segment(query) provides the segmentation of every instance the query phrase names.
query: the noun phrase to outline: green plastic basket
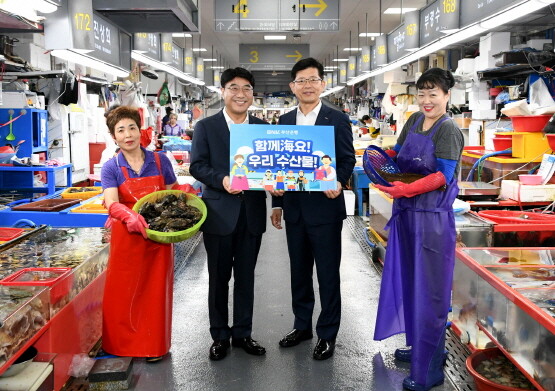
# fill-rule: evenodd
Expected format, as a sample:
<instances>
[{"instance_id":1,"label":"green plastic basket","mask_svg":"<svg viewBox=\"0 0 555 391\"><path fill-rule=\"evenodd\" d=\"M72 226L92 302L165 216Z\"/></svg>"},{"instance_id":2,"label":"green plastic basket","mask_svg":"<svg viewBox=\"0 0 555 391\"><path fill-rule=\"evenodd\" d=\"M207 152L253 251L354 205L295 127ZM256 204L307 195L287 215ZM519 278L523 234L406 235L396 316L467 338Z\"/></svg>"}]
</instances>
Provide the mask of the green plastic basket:
<instances>
[{"instance_id":1,"label":"green plastic basket","mask_svg":"<svg viewBox=\"0 0 555 391\"><path fill-rule=\"evenodd\" d=\"M146 229L146 232L149 239L161 243L174 243L186 240L198 232L205 220L207 215L207 209L205 203L198 196L178 190L163 190L148 194L136 202L132 209L138 213L141 206L146 202L155 202L166 195L173 194L177 196L184 194L187 196L187 204L196 207L202 214L202 219L192 227L182 231L170 232L163 232Z\"/></svg>"}]
</instances>

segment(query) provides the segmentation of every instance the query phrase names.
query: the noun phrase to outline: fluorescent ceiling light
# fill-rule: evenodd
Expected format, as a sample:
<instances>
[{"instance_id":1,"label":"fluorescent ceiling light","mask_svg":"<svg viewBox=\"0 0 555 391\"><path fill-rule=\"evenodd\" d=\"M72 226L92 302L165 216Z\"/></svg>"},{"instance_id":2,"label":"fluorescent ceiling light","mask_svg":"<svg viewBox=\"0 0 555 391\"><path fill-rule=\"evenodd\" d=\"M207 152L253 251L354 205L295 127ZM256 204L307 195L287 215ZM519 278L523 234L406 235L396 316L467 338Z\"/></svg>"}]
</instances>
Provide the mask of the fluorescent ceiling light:
<instances>
[{"instance_id":1,"label":"fluorescent ceiling light","mask_svg":"<svg viewBox=\"0 0 555 391\"><path fill-rule=\"evenodd\" d=\"M213 62L218 60L214 58L207 58L202 60L204 61L202 62Z\"/></svg>"},{"instance_id":2,"label":"fluorescent ceiling light","mask_svg":"<svg viewBox=\"0 0 555 391\"><path fill-rule=\"evenodd\" d=\"M172 33L172 37L184 37L188 38L192 37L192 35L188 33Z\"/></svg>"},{"instance_id":3,"label":"fluorescent ceiling light","mask_svg":"<svg viewBox=\"0 0 555 391\"><path fill-rule=\"evenodd\" d=\"M195 52L205 52L208 50L205 48L193 48L192 51Z\"/></svg>"},{"instance_id":4,"label":"fluorescent ceiling light","mask_svg":"<svg viewBox=\"0 0 555 391\"><path fill-rule=\"evenodd\" d=\"M361 33L360 32L359 37L377 37L383 35L380 33Z\"/></svg>"},{"instance_id":5,"label":"fluorescent ceiling light","mask_svg":"<svg viewBox=\"0 0 555 391\"><path fill-rule=\"evenodd\" d=\"M265 35L264 38L266 40L286 40L286 35Z\"/></svg>"},{"instance_id":6,"label":"fluorescent ceiling light","mask_svg":"<svg viewBox=\"0 0 555 391\"><path fill-rule=\"evenodd\" d=\"M221 95L221 89L215 86L206 86L207 88L208 89Z\"/></svg>"},{"instance_id":7,"label":"fluorescent ceiling light","mask_svg":"<svg viewBox=\"0 0 555 391\"><path fill-rule=\"evenodd\" d=\"M324 71L332 71L338 69L338 67L336 66L326 66L324 69Z\"/></svg>"},{"instance_id":8,"label":"fluorescent ceiling light","mask_svg":"<svg viewBox=\"0 0 555 391\"><path fill-rule=\"evenodd\" d=\"M348 62L348 59L336 58L337 59L333 59L332 61L337 62Z\"/></svg>"},{"instance_id":9,"label":"fluorescent ceiling light","mask_svg":"<svg viewBox=\"0 0 555 391\"><path fill-rule=\"evenodd\" d=\"M202 81L187 74L171 66L152 59L144 55L133 50L131 54L132 58L154 68L171 74L179 78L197 85L205 85L204 81Z\"/></svg>"},{"instance_id":10,"label":"fluorescent ceiling light","mask_svg":"<svg viewBox=\"0 0 555 391\"><path fill-rule=\"evenodd\" d=\"M361 48L345 48L342 50L347 51L360 51L363 49Z\"/></svg>"},{"instance_id":11,"label":"fluorescent ceiling light","mask_svg":"<svg viewBox=\"0 0 555 391\"><path fill-rule=\"evenodd\" d=\"M107 63L95 58L91 57L87 55L81 54L71 50L52 50L50 53L52 56L60 58L64 60L78 64L109 74L119 77L124 78L128 76L130 72L124 69Z\"/></svg>"},{"instance_id":12,"label":"fluorescent ceiling light","mask_svg":"<svg viewBox=\"0 0 555 391\"><path fill-rule=\"evenodd\" d=\"M401 8L391 7L384 11L384 14L400 14L401 12ZM402 8L402 12L403 14L408 12L417 10L417 8Z\"/></svg>"},{"instance_id":13,"label":"fluorescent ceiling light","mask_svg":"<svg viewBox=\"0 0 555 391\"><path fill-rule=\"evenodd\" d=\"M323 92L320 96L320 97L324 97L331 94L341 90L346 86L337 86Z\"/></svg>"},{"instance_id":14,"label":"fluorescent ceiling light","mask_svg":"<svg viewBox=\"0 0 555 391\"><path fill-rule=\"evenodd\" d=\"M38 12L47 14L55 12L58 8L57 4L48 0L34 0L34 4L31 4Z\"/></svg>"},{"instance_id":15,"label":"fluorescent ceiling light","mask_svg":"<svg viewBox=\"0 0 555 391\"><path fill-rule=\"evenodd\" d=\"M224 69L224 66L213 66L211 67L209 68L211 69Z\"/></svg>"}]
</instances>

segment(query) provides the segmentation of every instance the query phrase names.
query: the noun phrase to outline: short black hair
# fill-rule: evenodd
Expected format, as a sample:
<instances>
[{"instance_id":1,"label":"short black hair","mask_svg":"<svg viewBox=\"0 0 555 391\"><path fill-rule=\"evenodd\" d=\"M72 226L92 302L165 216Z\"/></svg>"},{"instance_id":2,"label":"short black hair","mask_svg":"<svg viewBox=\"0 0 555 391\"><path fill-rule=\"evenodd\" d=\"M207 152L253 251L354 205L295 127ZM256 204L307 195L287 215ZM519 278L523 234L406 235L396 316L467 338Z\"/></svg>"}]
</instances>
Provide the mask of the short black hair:
<instances>
[{"instance_id":1,"label":"short black hair","mask_svg":"<svg viewBox=\"0 0 555 391\"><path fill-rule=\"evenodd\" d=\"M169 115L173 110L173 108L168 106L168 107L165 108L166 114L167 115Z\"/></svg>"},{"instance_id":2,"label":"short black hair","mask_svg":"<svg viewBox=\"0 0 555 391\"><path fill-rule=\"evenodd\" d=\"M254 77L251 72L244 68L240 67L230 68L223 71L220 77L220 84L223 89L226 85L226 84L235 78L239 77L249 81L250 84L254 89L255 83Z\"/></svg>"},{"instance_id":3,"label":"short black hair","mask_svg":"<svg viewBox=\"0 0 555 391\"><path fill-rule=\"evenodd\" d=\"M307 58L303 59L296 62L291 71L291 80L295 80L297 73L305 69L310 68L317 68L320 79L324 79L324 68L322 64L317 60L311 57Z\"/></svg>"},{"instance_id":4,"label":"short black hair","mask_svg":"<svg viewBox=\"0 0 555 391\"><path fill-rule=\"evenodd\" d=\"M362 117L362 121L365 121L370 119L371 118L367 115L365 115Z\"/></svg>"},{"instance_id":5,"label":"short black hair","mask_svg":"<svg viewBox=\"0 0 555 391\"><path fill-rule=\"evenodd\" d=\"M440 88L446 95L455 84L455 80L453 76L450 71L439 68L432 68L425 71L420 77L417 81L416 86L419 89L432 89L436 87Z\"/></svg>"}]
</instances>

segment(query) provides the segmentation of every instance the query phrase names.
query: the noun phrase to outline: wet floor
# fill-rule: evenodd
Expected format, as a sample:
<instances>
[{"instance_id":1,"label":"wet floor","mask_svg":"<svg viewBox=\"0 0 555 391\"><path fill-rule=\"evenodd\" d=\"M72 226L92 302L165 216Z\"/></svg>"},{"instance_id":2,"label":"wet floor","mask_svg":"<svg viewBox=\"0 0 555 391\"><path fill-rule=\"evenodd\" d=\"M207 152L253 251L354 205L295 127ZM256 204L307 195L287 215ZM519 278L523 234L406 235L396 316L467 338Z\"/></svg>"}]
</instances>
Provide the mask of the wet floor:
<instances>
[{"instance_id":1,"label":"wet floor","mask_svg":"<svg viewBox=\"0 0 555 391\"><path fill-rule=\"evenodd\" d=\"M291 330L293 322L286 241L284 232L270 226L264 237L256 270L253 336L268 351L264 357L250 356L239 348L232 349L223 361L213 362L208 357L211 340L209 332L207 301L208 279L205 250L202 241L176 275L171 356L158 363L149 365L142 360L135 360L133 390L150 391L188 390L269 391L375 390L379 391L402 390L402 380L408 373L408 364L396 362L393 357L394 348L403 346L403 339L400 335L381 342L372 340L380 281L380 276L370 262L346 223L342 231L343 251L341 270L342 292L342 321L334 357L324 361L315 361L311 356L317 337L292 348L280 348L278 342L283 335ZM449 380L443 385L432 390L437 391L457 390ZM317 300L314 322L320 309Z\"/></svg>"}]
</instances>

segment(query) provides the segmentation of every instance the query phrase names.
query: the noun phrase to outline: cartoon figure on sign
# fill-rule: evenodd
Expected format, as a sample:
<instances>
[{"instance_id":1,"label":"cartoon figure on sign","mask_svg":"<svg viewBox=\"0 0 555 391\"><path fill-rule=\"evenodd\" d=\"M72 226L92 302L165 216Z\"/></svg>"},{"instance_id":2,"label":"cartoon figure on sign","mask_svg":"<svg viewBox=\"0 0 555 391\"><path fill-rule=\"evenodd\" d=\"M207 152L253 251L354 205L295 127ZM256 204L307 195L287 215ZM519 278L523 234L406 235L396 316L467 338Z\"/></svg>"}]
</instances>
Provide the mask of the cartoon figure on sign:
<instances>
[{"instance_id":1,"label":"cartoon figure on sign","mask_svg":"<svg viewBox=\"0 0 555 391\"><path fill-rule=\"evenodd\" d=\"M263 183L264 189L270 191L274 189L274 179L271 170L266 170L265 173L263 180Z\"/></svg>"},{"instance_id":2,"label":"cartoon figure on sign","mask_svg":"<svg viewBox=\"0 0 555 391\"><path fill-rule=\"evenodd\" d=\"M275 185L275 189L278 190L285 190L284 183L284 175L282 170L278 170L275 177L275 181L276 181Z\"/></svg>"},{"instance_id":3,"label":"cartoon figure on sign","mask_svg":"<svg viewBox=\"0 0 555 391\"><path fill-rule=\"evenodd\" d=\"M331 166L332 158L328 155L324 155L321 159L323 165L319 167L317 171L321 170L325 173L325 177L320 180L322 180L321 187L322 190L334 189L337 187L336 182L336 173L335 168Z\"/></svg>"},{"instance_id":4,"label":"cartoon figure on sign","mask_svg":"<svg viewBox=\"0 0 555 391\"><path fill-rule=\"evenodd\" d=\"M287 187L287 191L295 191L296 189L296 179L292 170L289 170L287 174L286 181Z\"/></svg>"},{"instance_id":5,"label":"cartoon figure on sign","mask_svg":"<svg viewBox=\"0 0 555 391\"><path fill-rule=\"evenodd\" d=\"M249 190L248 180L247 178L248 170L247 166L243 164L244 162L244 155L238 154L234 156L235 165L233 165L231 171L232 179L231 188L238 190Z\"/></svg>"},{"instance_id":6,"label":"cartoon figure on sign","mask_svg":"<svg viewBox=\"0 0 555 391\"><path fill-rule=\"evenodd\" d=\"M299 191L305 191L305 185L308 181L308 179L304 176L304 172L303 170L299 170L298 173L298 177L296 181L298 188Z\"/></svg>"}]
</instances>

